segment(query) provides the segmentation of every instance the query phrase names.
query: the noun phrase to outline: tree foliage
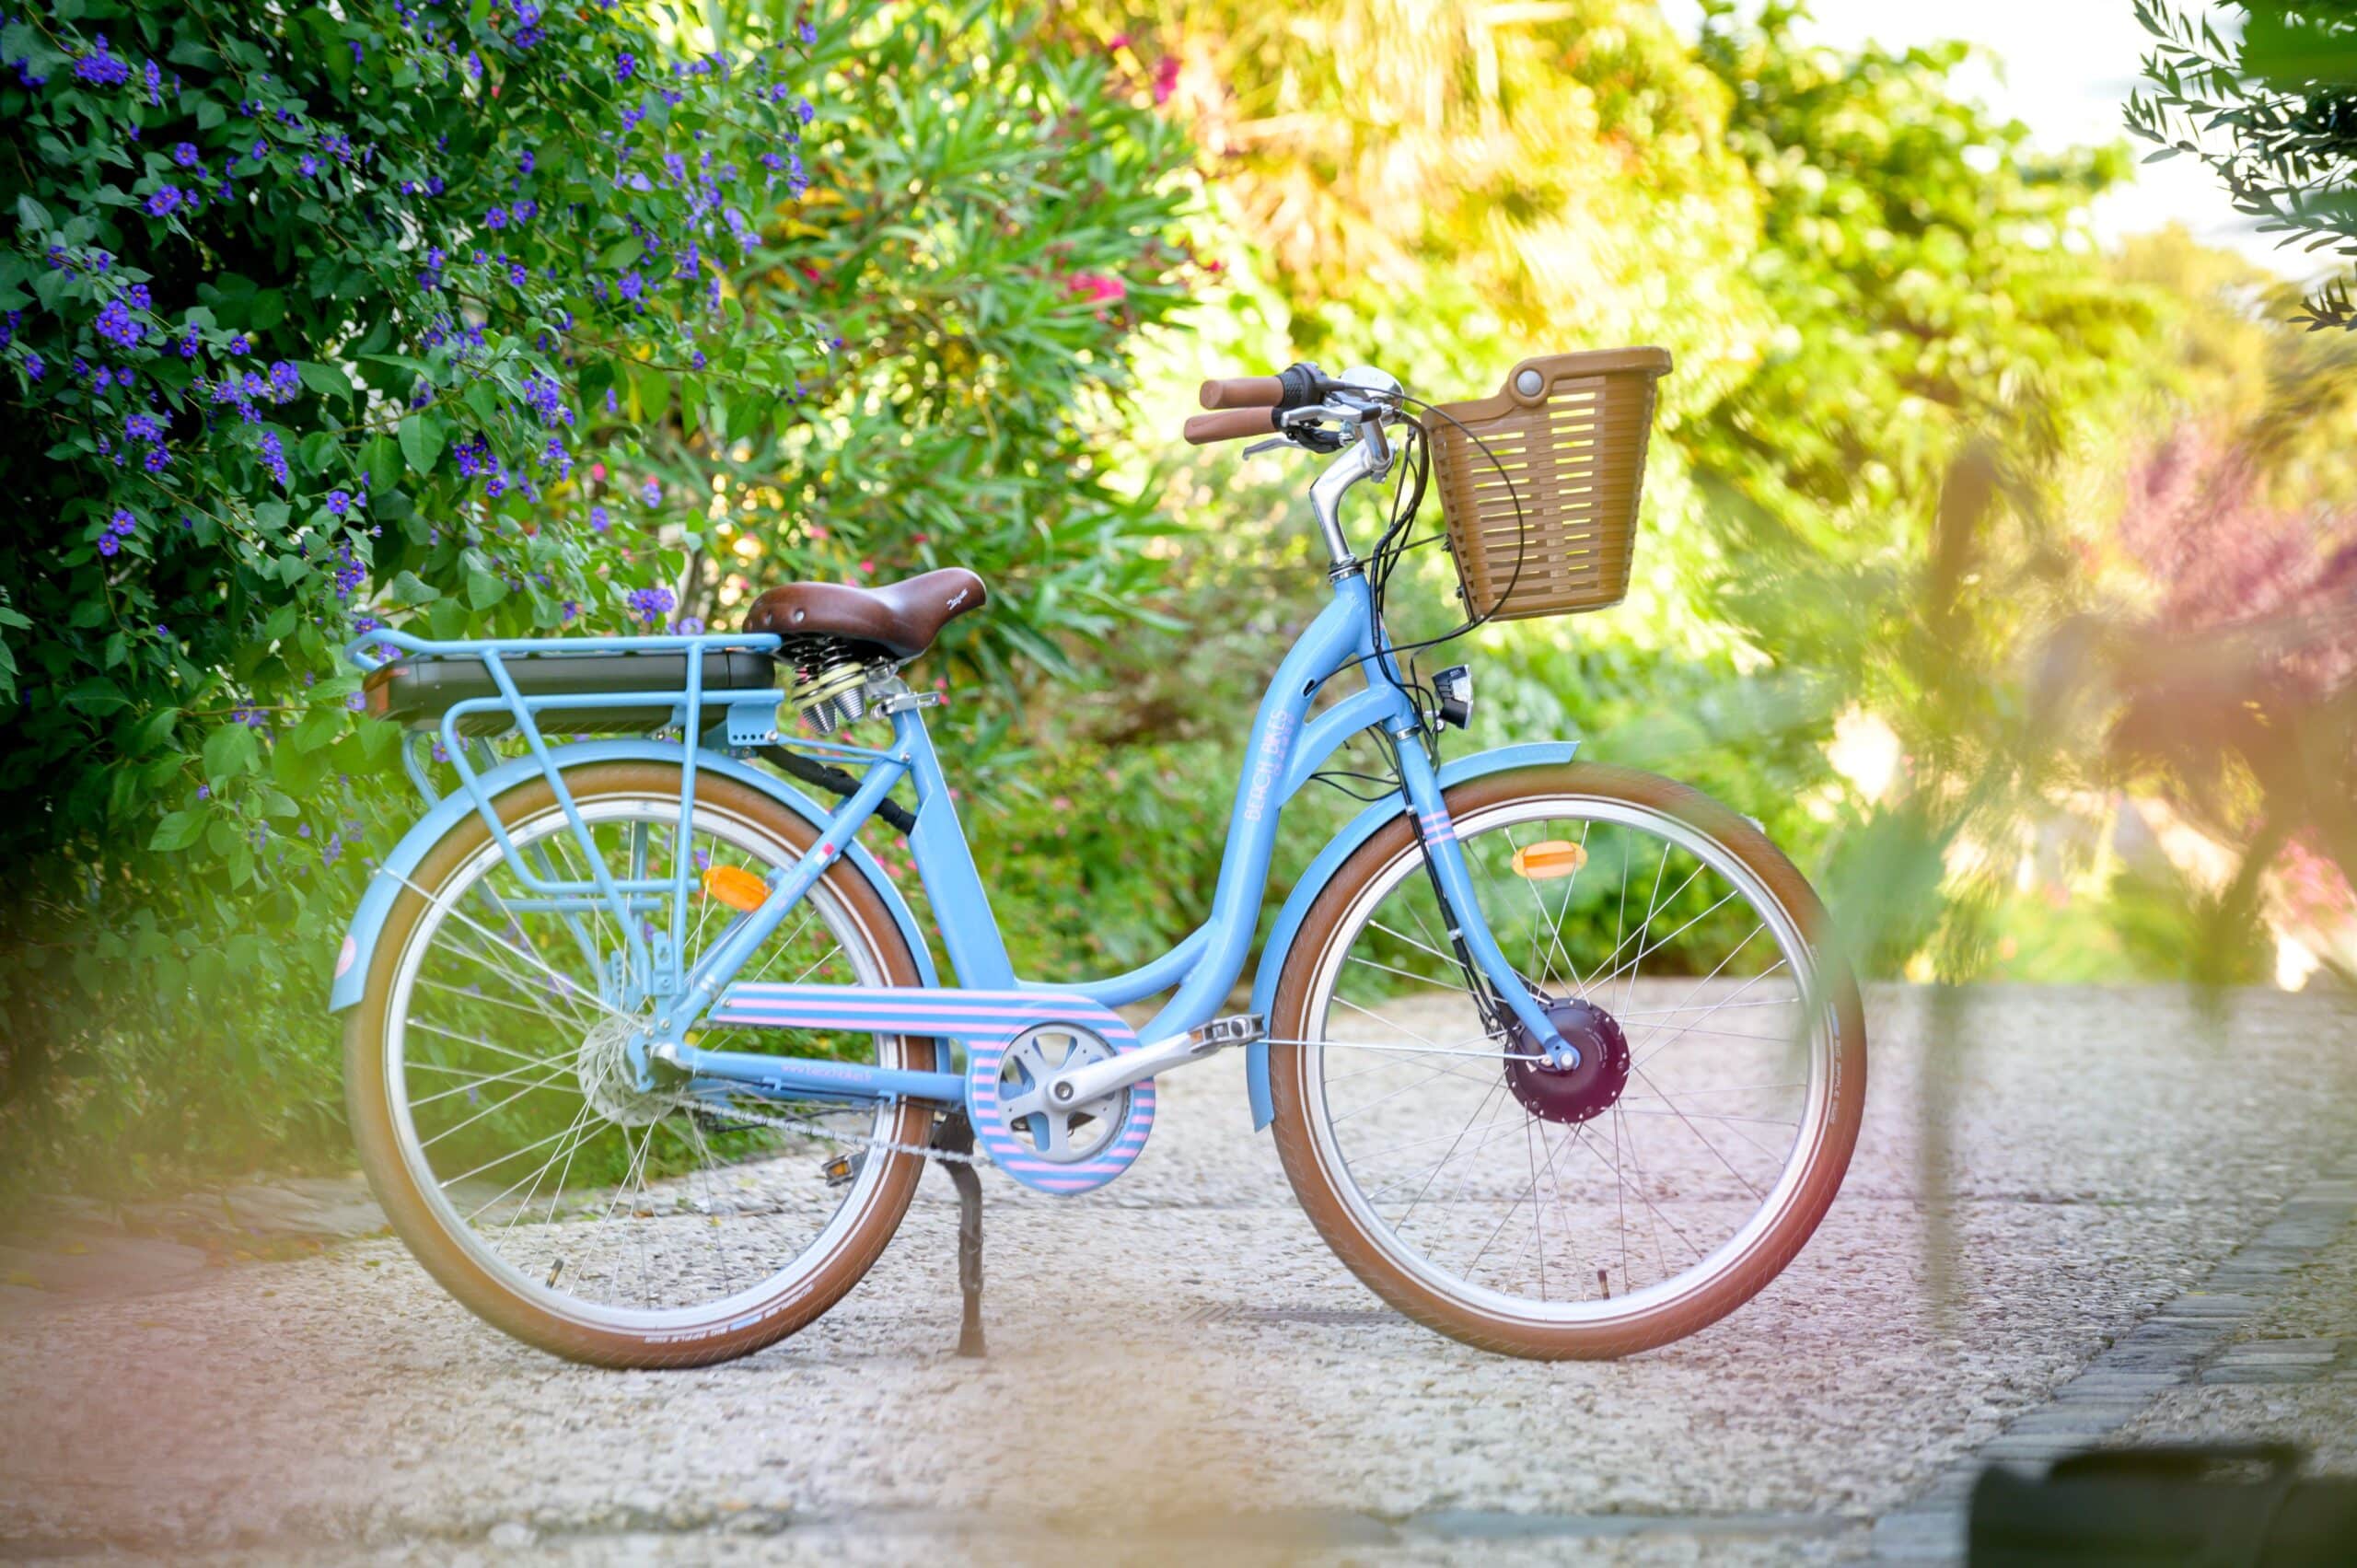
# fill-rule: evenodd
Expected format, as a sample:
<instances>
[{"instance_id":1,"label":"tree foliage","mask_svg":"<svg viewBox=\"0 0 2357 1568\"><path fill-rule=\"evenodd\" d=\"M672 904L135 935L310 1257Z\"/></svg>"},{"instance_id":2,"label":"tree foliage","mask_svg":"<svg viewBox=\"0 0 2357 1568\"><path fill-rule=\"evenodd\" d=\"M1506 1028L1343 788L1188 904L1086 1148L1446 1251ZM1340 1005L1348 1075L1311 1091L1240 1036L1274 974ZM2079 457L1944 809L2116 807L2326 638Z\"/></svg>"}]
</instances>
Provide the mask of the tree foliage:
<instances>
[{"instance_id":1,"label":"tree foliage","mask_svg":"<svg viewBox=\"0 0 2357 1568\"><path fill-rule=\"evenodd\" d=\"M2223 179L2237 209L2308 251L2357 260L2357 5L2342 0L2235 0L2242 29L2223 36L2206 11L2161 0L2136 0L2136 17L2156 41L2142 64L2147 86L2131 99L2126 117L2131 131L2161 145L2148 162L2192 154ZM2328 282L2310 298L2300 319L2313 331L2333 326L2357 331L2357 309L2345 275Z\"/></svg>"},{"instance_id":2,"label":"tree foliage","mask_svg":"<svg viewBox=\"0 0 2357 1568\"><path fill-rule=\"evenodd\" d=\"M417 809L388 767L393 736L355 714L335 646L379 623L447 635L686 626L728 615L768 575L862 576L952 558L991 575L1004 610L969 651L1004 674L1106 624L1137 570L1139 510L1097 477L1094 432L1122 377L1122 341L1178 298L1172 134L1042 20L1010 8L835 7L743 18L717 40L667 6L348 5L338 9L58 0L0 29L10 236L0 266L17 417L0 434L0 469L28 521L0 542L0 633L14 676L0 709L11 877L0 961L8 1077L102 1140L230 1150L316 1144L336 1120L321 985L358 881Z\"/></svg>"}]
</instances>

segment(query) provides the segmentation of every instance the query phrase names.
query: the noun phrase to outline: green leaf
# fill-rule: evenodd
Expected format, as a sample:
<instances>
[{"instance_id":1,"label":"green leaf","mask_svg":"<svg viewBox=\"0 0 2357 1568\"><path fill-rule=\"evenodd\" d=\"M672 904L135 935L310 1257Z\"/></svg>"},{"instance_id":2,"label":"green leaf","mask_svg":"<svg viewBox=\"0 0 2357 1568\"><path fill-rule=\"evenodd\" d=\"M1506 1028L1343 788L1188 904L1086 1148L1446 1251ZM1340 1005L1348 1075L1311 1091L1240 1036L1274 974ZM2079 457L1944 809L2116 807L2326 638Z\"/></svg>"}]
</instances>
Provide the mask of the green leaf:
<instances>
[{"instance_id":1,"label":"green leaf","mask_svg":"<svg viewBox=\"0 0 2357 1568\"><path fill-rule=\"evenodd\" d=\"M412 571L403 570L396 575L387 589L387 596L393 603L407 606L428 604L441 598L440 591L424 581Z\"/></svg>"},{"instance_id":2,"label":"green leaf","mask_svg":"<svg viewBox=\"0 0 2357 1568\"><path fill-rule=\"evenodd\" d=\"M354 387L349 377L341 368L311 361L297 361L297 372L303 383L319 395L343 399L352 396Z\"/></svg>"},{"instance_id":3,"label":"green leaf","mask_svg":"<svg viewBox=\"0 0 2357 1568\"><path fill-rule=\"evenodd\" d=\"M206 823L203 814L192 810L176 810L167 815L157 826L147 846L152 851L173 852L184 849L194 843L203 831Z\"/></svg>"},{"instance_id":4,"label":"green leaf","mask_svg":"<svg viewBox=\"0 0 2357 1568\"><path fill-rule=\"evenodd\" d=\"M76 683L67 691L64 699L65 705L88 713L101 714L129 705L129 701L114 681L104 677L89 677Z\"/></svg>"},{"instance_id":5,"label":"green leaf","mask_svg":"<svg viewBox=\"0 0 2357 1568\"><path fill-rule=\"evenodd\" d=\"M446 436L442 422L430 412L419 412L403 416L398 433L400 447L412 472L423 475L430 472L442 452Z\"/></svg>"},{"instance_id":6,"label":"green leaf","mask_svg":"<svg viewBox=\"0 0 2357 1568\"><path fill-rule=\"evenodd\" d=\"M507 597L509 590L497 577L478 568L470 568L466 579L467 596L470 605L478 610L487 610Z\"/></svg>"},{"instance_id":7,"label":"green leaf","mask_svg":"<svg viewBox=\"0 0 2357 1568\"><path fill-rule=\"evenodd\" d=\"M254 731L243 724L232 723L216 728L205 740L202 755L203 765L208 779L215 782L253 772L259 765L260 745Z\"/></svg>"},{"instance_id":8,"label":"green leaf","mask_svg":"<svg viewBox=\"0 0 2357 1568\"><path fill-rule=\"evenodd\" d=\"M322 709L308 715L296 728L292 737L292 744L296 749L307 752L319 749L333 742L345 730L345 713L336 709Z\"/></svg>"},{"instance_id":9,"label":"green leaf","mask_svg":"<svg viewBox=\"0 0 2357 1568\"><path fill-rule=\"evenodd\" d=\"M52 226L52 220L48 211L29 195L20 193L17 198L16 208L19 223L27 230L47 231Z\"/></svg>"},{"instance_id":10,"label":"green leaf","mask_svg":"<svg viewBox=\"0 0 2357 1568\"><path fill-rule=\"evenodd\" d=\"M401 454L396 440L390 436L379 436L369 440L363 451L361 465L372 486L378 492L388 492L396 487L401 476Z\"/></svg>"}]
</instances>

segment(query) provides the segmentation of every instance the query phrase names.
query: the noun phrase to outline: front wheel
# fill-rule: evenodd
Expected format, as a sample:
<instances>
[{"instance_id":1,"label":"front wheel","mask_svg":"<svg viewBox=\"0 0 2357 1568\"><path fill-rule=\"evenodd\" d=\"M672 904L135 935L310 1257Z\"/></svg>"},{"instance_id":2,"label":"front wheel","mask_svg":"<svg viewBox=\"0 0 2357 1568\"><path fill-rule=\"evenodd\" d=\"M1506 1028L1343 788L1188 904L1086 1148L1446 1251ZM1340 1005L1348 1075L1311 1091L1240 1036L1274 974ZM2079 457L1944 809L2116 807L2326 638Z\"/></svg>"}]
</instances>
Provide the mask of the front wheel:
<instances>
[{"instance_id":1,"label":"front wheel","mask_svg":"<svg viewBox=\"0 0 2357 1568\"><path fill-rule=\"evenodd\" d=\"M1514 1025L1492 1030L1454 956L1410 818L1396 818L1347 860L1312 904L1281 971L1271 1019L1275 1139L1290 1180L1309 1216L1344 1263L1390 1306L1430 1327L1484 1349L1546 1359L1617 1357L1691 1334L1747 1301L1791 1261L1822 1219L1847 1168L1864 1109L1866 1048L1860 1000L1847 967L1825 949L1827 916L1804 878L1751 823L1682 784L1634 771L1583 763L1493 774L1452 787L1446 797L1483 914L1509 958L1583 1060L1566 1071L1539 1059Z\"/></svg>"}]
</instances>

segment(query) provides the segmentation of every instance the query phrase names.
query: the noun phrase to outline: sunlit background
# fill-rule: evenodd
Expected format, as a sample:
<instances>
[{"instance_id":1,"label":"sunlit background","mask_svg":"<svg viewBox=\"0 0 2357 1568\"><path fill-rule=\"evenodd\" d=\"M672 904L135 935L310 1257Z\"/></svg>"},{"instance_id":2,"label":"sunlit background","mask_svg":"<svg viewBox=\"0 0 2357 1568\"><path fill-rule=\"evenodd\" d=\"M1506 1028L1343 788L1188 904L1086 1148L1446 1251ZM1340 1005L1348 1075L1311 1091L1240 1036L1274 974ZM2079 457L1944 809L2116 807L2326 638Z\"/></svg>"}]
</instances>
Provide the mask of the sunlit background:
<instances>
[{"instance_id":1,"label":"sunlit background","mask_svg":"<svg viewBox=\"0 0 2357 1568\"><path fill-rule=\"evenodd\" d=\"M1863 973L1887 978L2345 987L2357 966L2347 779L2357 588L2356 338L2293 325L2307 270L2256 233L2195 159L2144 165L2120 119L2150 42L2127 5L1899 6L1828 0L1805 17L1745 5L1339 0L1299 6L1062 7L1047 19L986 7L966 27L924 5L814 16L806 194L776 198L726 289L812 345L794 385L743 391L688 367L633 361L581 385L565 471L521 491L366 430L350 460L411 494L417 523L317 564L317 640L155 600L152 634L19 655L28 703L17 775L17 973L70 973L81 993L16 987L8 1115L75 1179L142 1185L250 1163L344 1158L325 971L361 877L412 810L345 701L324 632L364 616L451 632L732 623L762 586L803 575L868 583L948 562L979 569L996 596L920 673L958 690L942 729L1019 964L1060 977L1141 962L1202 920L1259 679L1322 594L1293 458L1195 452L1177 438L1202 375L1373 362L1434 401L1485 396L1524 355L1644 343L1669 348L1630 599L1601 614L1484 629L1422 661L1475 666L1478 743L1576 735L1591 755L1686 777L1759 822L1824 889ZM791 41L794 17L749 0L648 13L688 52ZM1446 632L1459 609L1444 550L1392 596L1404 634ZM1288 813L1281 882L1356 802L1323 794ZM207 705L141 726L170 703L192 617L214 640L184 650L216 688ZM130 717L64 702L102 675Z\"/></svg>"}]
</instances>

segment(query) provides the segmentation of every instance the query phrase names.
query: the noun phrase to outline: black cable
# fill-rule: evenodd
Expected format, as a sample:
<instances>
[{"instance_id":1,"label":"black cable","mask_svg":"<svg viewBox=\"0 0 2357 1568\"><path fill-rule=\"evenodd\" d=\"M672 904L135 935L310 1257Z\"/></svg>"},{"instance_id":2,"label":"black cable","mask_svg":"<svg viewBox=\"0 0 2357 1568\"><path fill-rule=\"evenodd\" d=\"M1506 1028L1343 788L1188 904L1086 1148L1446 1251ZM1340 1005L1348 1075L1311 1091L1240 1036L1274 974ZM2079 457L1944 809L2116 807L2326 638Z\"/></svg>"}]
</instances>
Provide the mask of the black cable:
<instances>
[{"instance_id":1,"label":"black cable","mask_svg":"<svg viewBox=\"0 0 2357 1568\"><path fill-rule=\"evenodd\" d=\"M796 778L840 797L847 798L860 787L859 781L847 772L773 744L758 749L757 754ZM916 824L915 816L888 797L879 802L874 813L904 836L913 831Z\"/></svg>"},{"instance_id":2,"label":"black cable","mask_svg":"<svg viewBox=\"0 0 2357 1568\"><path fill-rule=\"evenodd\" d=\"M1311 781L1323 783L1355 799L1370 803L1385 799L1401 790L1400 781L1377 775L1341 770L1322 770L1308 775ZM1380 794L1364 795L1340 781L1344 779L1355 780L1383 787Z\"/></svg>"},{"instance_id":3,"label":"black cable","mask_svg":"<svg viewBox=\"0 0 2357 1568\"><path fill-rule=\"evenodd\" d=\"M1515 515L1517 528L1516 562L1506 585L1492 604L1451 631L1435 637L1393 645L1384 650L1394 656L1444 645L1464 636L1492 620L1517 587L1527 554L1528 524L1517 487L1507 470L1485 440L1446 410L1401 392L1402 404L1415 404L1454 426L1477 447L1504 482ZM1398 501L1395 496L1395 520L1377 545L1369 565L1371 610L1380 634L1383 604L1390 575L1406 547L1389 548L1398 529ZM1373 655L1359 655L1345 662L1318 682L1364 661ZM1420 506L1425 488L1423 475L1420 475L1411 499L1413 506ZM1411 448L1424 446L1421 440L1411 440Z\"/></svg>"}]
</instances>

